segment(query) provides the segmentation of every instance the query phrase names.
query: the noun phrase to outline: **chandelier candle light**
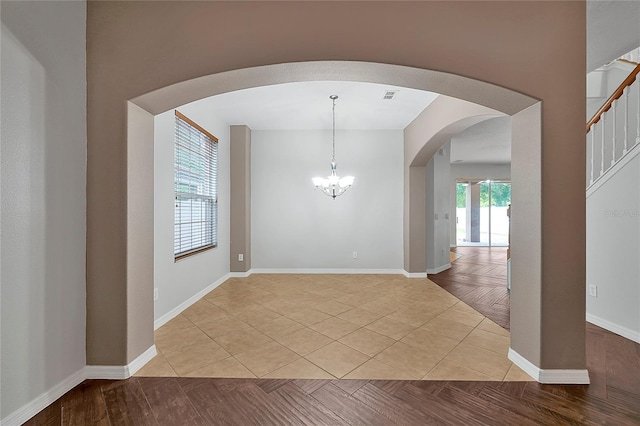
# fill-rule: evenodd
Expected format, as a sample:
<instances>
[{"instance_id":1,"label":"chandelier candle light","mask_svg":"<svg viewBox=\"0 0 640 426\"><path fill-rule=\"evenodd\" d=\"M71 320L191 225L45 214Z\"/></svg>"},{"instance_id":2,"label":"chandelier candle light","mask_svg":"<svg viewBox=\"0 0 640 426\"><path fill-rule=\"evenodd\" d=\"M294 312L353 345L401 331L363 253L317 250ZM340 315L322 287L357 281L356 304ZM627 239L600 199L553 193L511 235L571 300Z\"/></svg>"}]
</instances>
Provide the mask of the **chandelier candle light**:
<instances>
[{"instance_id":1,"label":"chandelier candle light","mask_svg":"<svg viewBox=\"0 0 640 426\"><path fill-rule=\"evenodd\" d=\"M312 178L313 183L317 189L321 189L323 193L335 199L338 196L343 194L353 183L355 178L352 176L346 176L341 178L337 175L335 155L335 103L339 96L335 95L331 95L330 98L333 103L333 119L332 150L331 173L327 178L317 177Z\"/></svg>"}]
</instances>

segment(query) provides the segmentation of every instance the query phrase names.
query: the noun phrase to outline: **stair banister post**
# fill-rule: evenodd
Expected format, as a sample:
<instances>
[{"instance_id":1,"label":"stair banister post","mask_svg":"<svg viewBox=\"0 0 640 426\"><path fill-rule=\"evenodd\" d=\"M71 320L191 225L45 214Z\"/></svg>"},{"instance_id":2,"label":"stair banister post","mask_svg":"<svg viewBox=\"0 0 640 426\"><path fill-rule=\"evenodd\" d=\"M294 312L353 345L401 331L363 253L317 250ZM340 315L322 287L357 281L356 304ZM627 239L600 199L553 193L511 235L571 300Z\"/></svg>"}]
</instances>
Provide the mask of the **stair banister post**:
<instances>
[{"instance_id":1,"label":"stair banister post","mask_svg":"<svg viewBox=\"0 0 640 426\"><path fill-rule=\"evenodd\" d=\"M595 135L595 128L591 128L590 130L591 136L591 159L590 164L591 162L590 177L590 184L593 184L594 178L594 155Z\"/></svg>"},{"instance_id":2,"label":"stair banister post","mask_svg":"<svg viewBox=\"0 0 640 426\"><path fill-rule=\"evenodd\" d=\"M629 105L628 101L630 89L631 88L627 87L623 90L623 95L625 98L625 106L624 129L624 136L623 155L627 154L628 140L628 113Z\"/></svg>"},{"instance_id":3,"label":"stair banister post","mask_svg":"<svg viewBox=\"0 0 640 426\"><path fill-rule=\"evenodd\" d=\"M600 168L601 166L599 177L603 175L604 171L604 166L605 144L605 130L606 114L602 114L601 125L602 132L601 147L601 161Z\"/></svg>"},{"instance_id":4,"label":"stair banister post","mask_svg":"<svg viewBox=\"0 0 640 426\"><path fill-rule=\"evenodd\" d=\"M637 83L638 89L638 97L637 95L638 104L636 122L637 126L636 131L636 144L640 144L640 82L638 85ZM636 75L636 77L636 83L638 80Z\"/></svg>"},{"instance_id":5,"label":"stair banister post","mask_svg":"<svg viewBox=\"0 0 640 426\"><path fill-rule=\"evenodd\" d=\"M612 126L613 130L612 145L612 152L611 167L615 164L616 152L616 130L617 122L616 115L617 105L618 101L616 99L613 103L613 121Z\"/></svg>"}]
</instances>

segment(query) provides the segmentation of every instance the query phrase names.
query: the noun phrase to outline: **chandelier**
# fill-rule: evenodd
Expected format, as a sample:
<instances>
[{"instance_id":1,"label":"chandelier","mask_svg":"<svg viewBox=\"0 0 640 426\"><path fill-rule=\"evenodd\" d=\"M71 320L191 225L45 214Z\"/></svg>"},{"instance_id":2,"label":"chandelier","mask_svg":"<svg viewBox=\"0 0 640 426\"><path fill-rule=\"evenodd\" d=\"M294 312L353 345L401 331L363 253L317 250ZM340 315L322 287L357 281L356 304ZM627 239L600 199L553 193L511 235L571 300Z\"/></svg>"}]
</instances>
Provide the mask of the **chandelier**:
<instances>
[{"instance_id":1,"label":"chandelier","mask_svg":"<svg viewBox=\"0 0 640 426\"><path fill-rule=\"evenodd\" d=\"M339 96L335 95L331 95L330 98L333 103L333 119L332 150L331 173L327 178L317 177L312 178L313 183L317 189L321 189L323 193L335 199L338 196L343 194L353 183L355 178L352 176L346 176L341 178L337 175L335 155L335 103Z\"/></svg>"}]
</instances>

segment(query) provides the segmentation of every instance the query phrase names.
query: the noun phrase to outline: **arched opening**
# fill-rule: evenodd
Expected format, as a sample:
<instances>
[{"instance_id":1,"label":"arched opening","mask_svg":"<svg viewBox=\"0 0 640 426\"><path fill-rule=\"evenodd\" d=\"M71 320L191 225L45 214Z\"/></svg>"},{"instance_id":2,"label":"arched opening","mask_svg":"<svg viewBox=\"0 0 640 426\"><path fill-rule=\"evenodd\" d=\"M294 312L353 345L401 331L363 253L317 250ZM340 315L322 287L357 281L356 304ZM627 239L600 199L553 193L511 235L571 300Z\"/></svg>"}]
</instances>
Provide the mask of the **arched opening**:
<instances>
[{"instance_id":1,"label":"arched opening","mask_svg":"<svg viewBox=\"0 0 640 426\"><path fill-rule=\"evenodd\" d=\"M127 352L129 362L153 344L153 227L149 226L153 216L153 199L148 196L153 184L153 136L153 115L201 98L240 89L288 82L321 80L364 81L420 89L447 95L428 107L415 122L413 128L405 130L404 229L404 268L409 276L422 276L425 272L425 183L424 166L437 150L455 133L473 124L503 114L513 115L513 148L512 152L514 205L513 214L518 220L514 222L512 237L513 262L512 271L515 298L512 304L512 349L516 355L536 350L537 344L526 337L539 332L539 318L534 306L539 303L542 211L540 192L541 184L541 104L533 98L487 83L447 73L386 64L342 61L324 61L279 64L219 73L183 82L131 99L129 106L127 168L128 172L127 245L128 342Z\"/></svg>"}]
</instances>

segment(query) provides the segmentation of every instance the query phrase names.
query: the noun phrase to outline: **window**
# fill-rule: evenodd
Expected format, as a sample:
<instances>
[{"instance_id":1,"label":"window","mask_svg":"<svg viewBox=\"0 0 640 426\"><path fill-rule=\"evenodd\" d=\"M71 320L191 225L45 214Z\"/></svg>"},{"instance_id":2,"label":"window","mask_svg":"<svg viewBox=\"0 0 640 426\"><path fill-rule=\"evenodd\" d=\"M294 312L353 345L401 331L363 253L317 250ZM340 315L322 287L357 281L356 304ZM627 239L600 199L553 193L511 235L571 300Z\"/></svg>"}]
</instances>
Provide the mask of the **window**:
<instances>
[{"instance_id":1,"label":"window","mask_svg":"<svg viewBox=\"0 0 640 426\"><path fill-rule=\"evenodd\" d=\"M217 246L217 147L218 139L191 120L176 110L175 114L174 183L175 192L174 253L175 260L213 248Z\"/></svg>"}]
</instances>

